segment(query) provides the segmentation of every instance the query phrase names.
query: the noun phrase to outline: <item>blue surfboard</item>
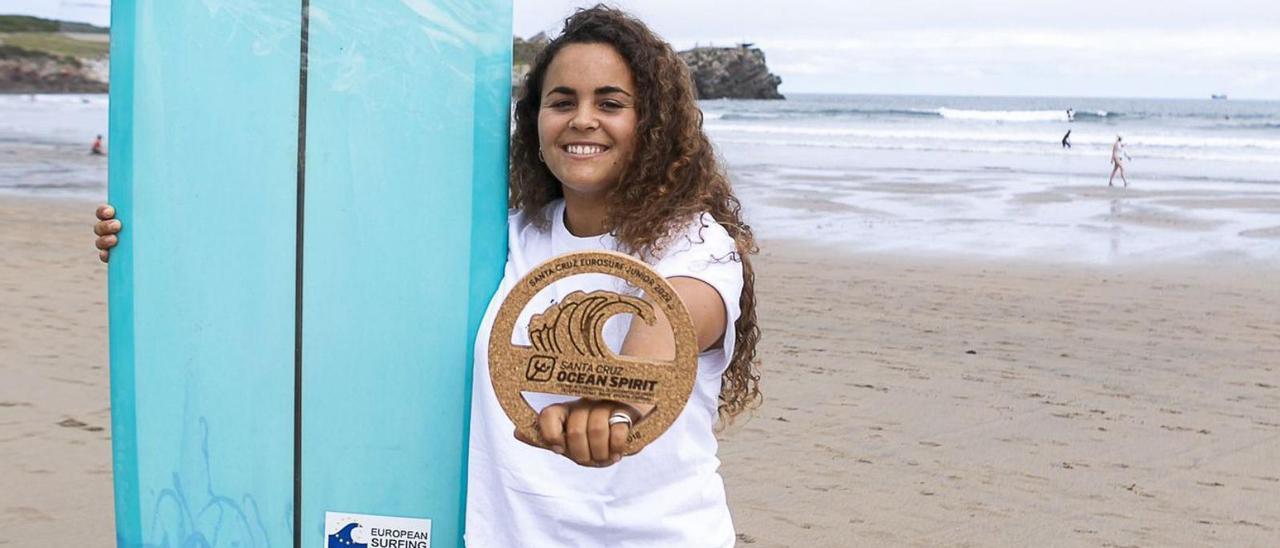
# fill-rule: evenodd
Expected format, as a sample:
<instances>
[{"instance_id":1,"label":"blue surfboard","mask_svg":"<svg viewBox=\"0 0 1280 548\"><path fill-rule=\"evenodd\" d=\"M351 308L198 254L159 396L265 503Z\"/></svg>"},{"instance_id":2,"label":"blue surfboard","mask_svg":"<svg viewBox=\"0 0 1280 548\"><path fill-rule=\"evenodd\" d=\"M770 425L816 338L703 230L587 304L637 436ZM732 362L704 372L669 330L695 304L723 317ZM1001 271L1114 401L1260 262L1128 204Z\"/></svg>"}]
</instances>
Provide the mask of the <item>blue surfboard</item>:
<instances>
[{"instance_id":1,"label":"blue surfboard","mask_svg":"<svg viewBox=\"0 0 1280 548\"><path fill-rule=\"evenodd\" d=\"M510 96L511 0L221 0L214 2L116 0L112 3L110 198L126 227L110 264L111 386L117 544L121 546L321 546L368 537L366 515L430 524L430 547L461 546L473 335L505 262L506 172Z\"/></svg>"}]
</instances>

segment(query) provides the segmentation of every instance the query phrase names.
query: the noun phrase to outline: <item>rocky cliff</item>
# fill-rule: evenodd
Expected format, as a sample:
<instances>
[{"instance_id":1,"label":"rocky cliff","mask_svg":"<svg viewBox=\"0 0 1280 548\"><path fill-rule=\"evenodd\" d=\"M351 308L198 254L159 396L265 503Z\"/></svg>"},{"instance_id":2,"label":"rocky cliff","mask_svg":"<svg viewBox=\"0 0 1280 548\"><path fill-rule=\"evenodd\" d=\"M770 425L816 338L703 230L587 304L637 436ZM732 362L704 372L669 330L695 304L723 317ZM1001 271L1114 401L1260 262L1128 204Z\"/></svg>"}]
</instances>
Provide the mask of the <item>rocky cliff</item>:
<instances>
[{"instance_id":1,"label":"rocky cliff","mask_svg":"<svg viewBox=\"0 0 1280 548\"><path fill-rule=\"evenodd\" d=\"M107 91L107 61L109 46L108 29L87 24L45 19L30 16L0 15L0 93L103 93Z\"/></svg>"},{"instance_id":2,"label":"rocky cliff","mask_svg":"<svg viewBox=\"0 0 1280 548\"><path fill-rule=\"evenodd\" d=\"M702 47L680 52L680 57L689 65L700 99L736 98L741 99L785 99L777 90L782 78L769 72L763 51L745 44L737 47Z\"/></svg>"},{"instance_id":3,"label":"rocky cliff","mask_svg":"<svg viewBox=\"0 0 1280 548\"><path fill-rule=\"evenodd\" d=\"M6 45L0 45L0 93L105 93L109 89L105 72L105 61L82 60L72 56L63 56Z\"/></svg>"}]
</instances>

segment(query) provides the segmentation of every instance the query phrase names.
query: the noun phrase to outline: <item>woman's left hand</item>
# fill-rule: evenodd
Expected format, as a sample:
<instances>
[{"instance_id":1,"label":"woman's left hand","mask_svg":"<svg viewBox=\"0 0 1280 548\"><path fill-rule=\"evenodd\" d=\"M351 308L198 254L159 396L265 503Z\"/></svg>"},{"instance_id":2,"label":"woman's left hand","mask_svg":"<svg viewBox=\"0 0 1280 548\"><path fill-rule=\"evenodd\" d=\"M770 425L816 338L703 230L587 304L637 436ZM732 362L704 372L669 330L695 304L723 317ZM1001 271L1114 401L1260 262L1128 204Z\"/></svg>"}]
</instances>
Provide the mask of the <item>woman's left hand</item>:
<instances>
[{"instance_id":1,"label":"woman's left hand","mask_svg":"<svg viewBox=\"0 0 1280 548\"><path fill-rule=\"evenodd\" d=\"M624 422L610 425L609 420L614 413L621 412L627 413L633 421L638 420L637 411L628 405L613 401L582 398L572 402L550 405L539 413L537 427L545 445L540 445L525 437L517 430L514 436L524 443L556 452L582 466L607 467L620 461L625 447L630 425Z\"/></svg>"}]
</instances>

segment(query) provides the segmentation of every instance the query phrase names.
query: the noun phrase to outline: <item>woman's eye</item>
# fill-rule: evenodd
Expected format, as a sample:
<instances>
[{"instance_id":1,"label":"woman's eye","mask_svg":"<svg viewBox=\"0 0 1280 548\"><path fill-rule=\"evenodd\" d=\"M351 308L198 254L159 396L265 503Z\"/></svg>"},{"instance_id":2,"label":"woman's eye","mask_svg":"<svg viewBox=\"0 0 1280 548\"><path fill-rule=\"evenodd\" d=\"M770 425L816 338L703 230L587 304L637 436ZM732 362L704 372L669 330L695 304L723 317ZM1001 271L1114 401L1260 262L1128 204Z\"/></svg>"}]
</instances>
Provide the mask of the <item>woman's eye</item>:
<instances>
[{"instance_id":1,"label":"woman's eye","mask_svg":"<svg viewBox=\"0 0 1280 548\"><path fill-rule=\"evenodd\" d=\"M613 101L608 101L601 104L601 107L606 110L613 110L622 108L623 104Z\"/></svg>"},{"instance_id":2,"label":"woman's eye","mask_svg":"<svg viewBox=\"0 0 1280 548\"><path fill-rule=\"evenodd\" d=\"M566 101L558 101L551 104L551 108L558 109L562 109L567 108L572 106L570 101L564 100Z\"/></svg>"}]
</instances>

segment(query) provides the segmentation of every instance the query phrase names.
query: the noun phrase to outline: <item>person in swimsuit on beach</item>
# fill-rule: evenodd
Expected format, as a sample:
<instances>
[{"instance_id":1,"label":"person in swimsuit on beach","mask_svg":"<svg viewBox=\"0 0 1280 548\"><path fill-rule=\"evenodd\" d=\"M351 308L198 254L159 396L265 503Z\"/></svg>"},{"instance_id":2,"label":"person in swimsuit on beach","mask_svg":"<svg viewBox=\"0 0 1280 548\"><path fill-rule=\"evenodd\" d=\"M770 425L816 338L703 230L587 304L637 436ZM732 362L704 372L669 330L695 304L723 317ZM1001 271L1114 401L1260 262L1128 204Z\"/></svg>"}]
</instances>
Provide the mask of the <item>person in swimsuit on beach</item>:
<instances>
[{"instance_id":1,"label":"person in swimsuit on beach","mask_svg":"<svg viewBox=\"0 0 1280 548\"><path fill-rule=\"evenodd\" d=\"M97 156L105 155L102 144L102 135L99 134L93 142L91 146L91 155L99 155Z\"/></svg>"},{"instance_id":2,"label":"person in swimsuit on beach","mask_svg":"<svg viewBox=\"0 0 1280 548\"><path fill-rule=\"evenodd\" d=\"M1107 186L1113 186L1113 181L1116 174L1119 173L1126 189L1128 185L1124 170L1124 162L1131 160L1125 149L1122 141L1122 137L1118 135L1116 140L1113 145L1111 152L1111 161L1113 164L1113 169Z\"/></svg>"},{"instance_id":3,"label":"person in swimsuit on beach","mask_svg":"<svg viewBox=\"0 0 1280 548\"><path fill-rule=\"evenodd\" d=\"M717 431L761 401L756 350L759 335L751 255L758 251L753 231L743 221L740 205L704 131L691 75L672 47L639 20L619 10L599 5L568 17L563 32L539 54L518 93L510 149L508 258L503 279L477 334L472 402L465 538L468 547L551 546L668 546L733 547L736 538L719 469ZM564 252L598 249L624 252L649 263L670 282L691 313L699 351L695 387L690 400L669 430L638 454L620 456L631 424L653 408L616 401L566 398L540 409L537 422L545 447L514 436L514 426L501 409L488 376L487 344L497 309L515 284L540 261ZM654 327L638 321L604 333L608 343L630 357L667 358L675 350L670 328L661 320ZM101 260L107 261L124 228L109 204L101 206L95 230Z\"/></svg>"},{"instance_id":4,"label":"person in swimsuit on beach","mask_svg":"<svg viewBox=\"0 0 1280 548\"><path fill-rule=\"evenodd\" d=\"M1063 148L1070 149L1071 145L1069 141L1070 134L1071 134L1070 128L1063 137L1061 143Z\"/></svg>"}]
</instances>

